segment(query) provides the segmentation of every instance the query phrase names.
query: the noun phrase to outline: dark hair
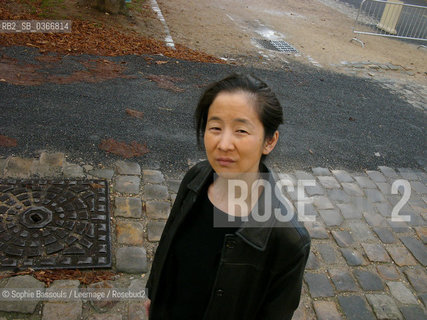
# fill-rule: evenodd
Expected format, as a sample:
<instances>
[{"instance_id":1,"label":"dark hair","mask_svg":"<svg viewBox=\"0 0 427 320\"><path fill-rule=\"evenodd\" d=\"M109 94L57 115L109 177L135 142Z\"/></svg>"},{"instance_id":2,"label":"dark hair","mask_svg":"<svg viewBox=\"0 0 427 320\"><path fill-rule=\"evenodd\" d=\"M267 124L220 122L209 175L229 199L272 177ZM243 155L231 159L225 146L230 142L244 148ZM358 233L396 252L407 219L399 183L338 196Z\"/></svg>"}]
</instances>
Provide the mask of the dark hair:
<instances>
[{"instance_id":1,"label":"dark hair","mask_svg":"<svg viewBox=\"0 0 427 320\"><path fill-rule=\"evenodd\" d=\"M248 74L233 74L221 80L210 85L203 94L200 99L194 115L197 135L197 141L200 147L206 126L209 108L219 93L224 92L232 93L241 91L253 95L255 108L264 129L265 138L272 138L279 125L283 123L283 113L281 105L276 96L267 85L267 84L255 76Z\"/></svg>"}]
</instances>

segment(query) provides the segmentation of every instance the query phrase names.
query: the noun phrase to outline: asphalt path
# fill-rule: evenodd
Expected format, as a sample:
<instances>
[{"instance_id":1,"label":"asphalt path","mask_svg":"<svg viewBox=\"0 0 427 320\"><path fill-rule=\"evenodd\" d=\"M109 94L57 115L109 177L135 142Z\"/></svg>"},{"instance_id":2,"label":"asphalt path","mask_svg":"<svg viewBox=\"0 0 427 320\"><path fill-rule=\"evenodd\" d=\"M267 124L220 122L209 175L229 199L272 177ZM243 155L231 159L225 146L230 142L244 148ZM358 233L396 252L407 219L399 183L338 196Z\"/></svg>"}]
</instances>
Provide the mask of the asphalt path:
<instances>
[{"instance_id":1,"label":"asphalt path","mask_svg":"<svg viewBox=\"0 0 427 320\"><path fill-rule=\"evenodd\" d=\"M354 170L373 169L380 165L415 168L426 164L426 115L373 81L329 72L311 67L295 64L290 68L272 70L252 69L237 66L180 61L153 55L154 60L168 60L165 64L148 63L147 56L126 56L106 59L126 65L126 73L135 77L131 79L118 78L96 83L77 82L69 84L48 83L34 86L15 85L0 81L0 134L18 139L17 147L0 147L0 156L5 157L12 155L27 157L36 156L40 150L59 151L66 154L70 162L108 165L121 158L100 150L98 146L102 139L114 138L119 141L146 143L150 152L133 160L138 162L144 167L158 168L167 172L183 171L187 168L188 160L195 161L204 157L204 152L197 147L193 121L193 112L204 86L233 72L251 72L266 81L277 94L283 106L286 122L280 129L280 142L268 160L284 169L305 169L318 166ZM23 63L34 63L37 50L19 47L0 48L0 53L17 59ZM82 68L81 61L98 57L82 56L66 56L53 72L69 74ZM175 81L175 85L185 91L177 92L160 88L156 83L146 78L149 74L166 75L183 79ZM144 112L144 119L133 118L125 113L126 108Z\"/></svg>"}]
</instances>

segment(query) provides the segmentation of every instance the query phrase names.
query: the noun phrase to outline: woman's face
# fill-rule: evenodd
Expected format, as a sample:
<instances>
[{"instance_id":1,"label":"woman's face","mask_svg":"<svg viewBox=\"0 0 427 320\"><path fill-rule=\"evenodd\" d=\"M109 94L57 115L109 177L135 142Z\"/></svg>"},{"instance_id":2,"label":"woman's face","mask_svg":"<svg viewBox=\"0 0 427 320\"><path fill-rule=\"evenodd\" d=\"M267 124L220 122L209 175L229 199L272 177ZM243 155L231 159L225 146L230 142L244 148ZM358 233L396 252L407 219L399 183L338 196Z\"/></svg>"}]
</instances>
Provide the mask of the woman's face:
<instances>
[{"instance_id":1,"label":"woman's face","mask_svg":"<svg viewBox=\"0 0 427 320\"><path fill-rule=\"evenodd\" d=\"M204 142L208 160L216 173L235 173L258 172L259 168L259 163L262 155L270 153L273 149L278 139L278 132L268 141L264 139L264 129L248 93L242 92L236 92L232 93L224 92L218 94L209 108L206 128L204 136Z\"/></svg>"}]
</instances>

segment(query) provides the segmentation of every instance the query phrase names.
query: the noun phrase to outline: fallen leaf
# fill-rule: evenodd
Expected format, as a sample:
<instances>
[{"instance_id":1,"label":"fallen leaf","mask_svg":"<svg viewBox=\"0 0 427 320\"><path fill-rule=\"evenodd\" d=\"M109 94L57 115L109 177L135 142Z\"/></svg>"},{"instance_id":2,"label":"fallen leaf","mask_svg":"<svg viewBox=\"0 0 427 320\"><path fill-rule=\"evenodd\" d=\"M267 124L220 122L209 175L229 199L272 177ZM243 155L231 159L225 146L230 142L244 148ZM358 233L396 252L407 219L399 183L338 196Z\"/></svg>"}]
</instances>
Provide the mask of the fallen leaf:
<instances>
[{"instance_id":1,"label":"fallen leaf","mask_svg":"<svg viewBox=\"0 0 427 320\"><path fill-rule=\"evenodd\" d=\"M144 113L140 111L135 110L127 108L126 111L127 114L133 117L140 118L138 119L143 119L144 115Z\"/></svg>"},{"instance_id":2,"label":"fallen leaf","mask_svg":"<svg viewBox=\"0 0 427 320\"><path fill-rule=\"evenodd\" d=\"M161 60L159 61L155 61L155 63L159 65L168 63L168 61Z\"/></svg>"},{"instance_id":3,"label":"fallen leaf","mask_svg":"<svg viewBox=\"0 0 427 320\"><path fill-rule=\"evenodd\" d=\"M314 152L310 149L309 148L309 153L312 154L314 154Z\"/></svg>"},{"instance_id":4,"label":"fallen leaf","mask_svg":"<svg viewBox=\"0 0 427 320\"><path fill-rule=\"evenodd\" d=\"M0 135L0 146L7 147L16 147L17 145L17 140L13 138L8 137L3 135Z\"/></svg>"},{"instance_id":5,"label":"fallen leaf","mask_svg":"<svg viewBox=\"0 0 427 320\"><path fill-rule=\"evenodd\" d=\"M144 145L140 144L133 140L129 145L124 142L117 141L111 138L106 140L102 140L99 145L99 149L121 156L125 158L129 158L141 156L149 152L148 148Z\"/></svg>"}]
</instances>

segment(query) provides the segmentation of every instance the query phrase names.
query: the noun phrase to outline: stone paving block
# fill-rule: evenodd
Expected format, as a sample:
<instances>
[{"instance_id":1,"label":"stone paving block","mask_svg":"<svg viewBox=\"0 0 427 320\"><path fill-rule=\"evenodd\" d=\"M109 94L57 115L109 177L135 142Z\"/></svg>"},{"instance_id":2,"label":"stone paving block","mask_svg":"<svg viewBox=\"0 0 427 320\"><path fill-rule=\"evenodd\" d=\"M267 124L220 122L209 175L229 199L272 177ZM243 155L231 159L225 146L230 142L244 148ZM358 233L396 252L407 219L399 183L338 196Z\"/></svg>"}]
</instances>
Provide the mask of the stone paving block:
<instances>
[{"instance_id":1,"label":"stone paving block","mask_svg":"<svg viewBox=\"0 0 427 320\"><path fill-rule=\"evenodd\" d=\"M355 250L350 249L346 248L342 248L340 249L346 261L349 266L358 266L365 265L369 264L367 262L360 253Z\"/></svg>"},{"instance_id":2,"label":"stone paving block","mask_svg":"<svg viewBox=\"0 0 427 320\"><path fill-rule=\"evenodd\" d=\"M406 233L410 231L410 229L407 224L408 223L403 222L388 220L387 221L388 225L389 225L394 233Z\"/></svg>"},{"instance_id":3,"label":"stone paving block","mask_svg":"<svg viewBox=\"0 0 427 320\"><path fill-rule=\"evenodd\" d=\"M84 171L82 167L76 164L72 164L66 163L68 164L65 164L62 171L65 178L84 178L85 176Z\"/></svg>"},{"instance_id":4,"label":"stone paving block","mask_svg":"<svg viewBox=\"0 0 427 320\"><path fill-rule=\"evenodd\" d=\"M92 306L97 312L105 312L111 309L111 307L112 307L118 303L118 301L117 300L113 300L109 301L108 299L91 299L89 302ZM103 280L105 281L101 281L89 284L90 285L86 286L92 290L98 291L105 292L111 291L115 287L113 282L108 280Z\"/></svg>"},{"instance_id":5,"label":"stone paving block","mask_svg":"<svg viewBox=\"0 0 427 320\"><path fill-rule=\"evenodd\" d=\"M89 172L89 171L93 170L93 166L88 164L84 165L83 164L83 168L85 172Z\"/></svg>"},{"instance_id":6,"label":"stone paving block","mask_svg":"<svg viewBox=\"0 0 427 320\"><path fill-rule=\"evenodd\" d=\"M336 306L334 302L332 301L314 301L313 303L315 311L317 316L317 320L341 320L342 318L338 311Z\"/></svg>"},{"instance_id":7,"label":"stone paving block","mask_svg":"<svg viewBox=\"0 0 427 320\"><path fill-rule=\"evenodd\" d=\"M400 303L407 304L417 304L417 300L416 298L408 288L401 282L391 281L386 282L386 283L389 288L390 291L394 298L398 300Z\"/></svg>"},{"instance_id":8,"label":"stone paving block","mask_svg":"<svg viewBox=\"0 0 427 320\"><path fill-rule=\"evenodd\" d=\"M403 315L405 320L423 320L427 319L427 315L426 313L421 307L417 306L403 306L399 308L401 309L400 310Z\"/></svg>"},{"instance_id":9,"label":"stone paving block","mask_svg":"<svg viewBox=\"0 0 427 320\"><path fill-rule=\"evenodd\" d=\"M378 182L380 183L376 183L378 188L381 192L382 194L389 195L391 194L391 185L389 183L383 182Z\"/></svg>"},{"instance_id":10,"label":"stone paving block","mask_svg":"<svg viewBox=\"0 0 427 320\"><path fill-rule=\"evenodd\" d=\"M140 222L132 221L124 221L118 220L120 221L116 221L116 239L119 244L125 244L129 245L138 246L143 244L143 226Z\"/></svg>"},{"instance_id":11,"label":"stone paving block","mask_svg":"<svg viewBox=\"0 0 427 320\"><path fill-rule=\"evenodd\" d=\"M288 183L291 183L296 189L297 183L297 179L293 174L283 173L279 173L278 175L280 180L284 180Z\"/></svg>"},{"instance_id":12,"label":"stone paving block","mask_svg":"<svg viewBox=\"0 0 427 320\"><path fill-rule=\"evenodd\" d=\"M338 296L338 301L345 315L347 320L376 320L376 319L370 308L364 299L360 296L353 295L351 296Z\"/></svg>"},{"instance_id":13,"label":"stone paving block","mask_svg":"<svg viewBox=\"0 0 427 320\"><path fill-rule=\"evenodd\" d=\"M311 297L315 298L318 297L330 297L334 296L334 291L332 285L331 285L329 280L325 274L308 273L308 272L304 274L305 281L306 281L309 288L310 293Z\"/></svg>"},{"instance_id":14,"label":"stone paving block","mask_svg":"<svg viewBox=\"0 0 427 320\"><path fill-rule=\"evenodd\" d=\"M376 184L368 177L362 176L355 176L354 178L361 188L366 189L374 189L376 188Z\"/></svg>"},{"instance_id":15,"label":"stone paving block","mask_svg":"<svg viewBox=\"0 0 427 320\"><path fill-rule=\"evenodd\" d=\"M362 289L368 291L379 291L384 289L384 285L383 282L379 276L374 272L369 271L365 270L354 270L354 275L358 281Z\"/></svg>"},{"instance_id":16,"label":"stone paving block","mask_svg":"<svg viewBox=\"0 0 427 320\"><path fill-rule=\"evenodd\" d=\"M315 181L316 180L314 176L311 174L305 171L297 170L294 174L297 180L311 180Z\"/></svg>"},{"instance_id":17,"label":"stone paving block","mask_svg":"<svg viewBox=\"0 0 427 320\"><path fill-rule=\"evenodd\" d=\"M341 215L338 210L334 209L329 209L331 210L319 210L319 213L323 220L326 225L330 227L331 226L337 226L341 225L343 221L343 217Z\"/></svg>"},{"instance_id":18,"label":"stone paving block","mask_svg":"<svg viewBox=\"0 0 427 320\"><path fill-rule=\"evenodd\" d=\"M329 273L337 291L341 292L348 291L358 291L359 289L355 281L352 277L349 271L345 270L331 269L333 270L329 270Z\"/></svg>"},{"instance_id":19,"label":"stone paving block","mask_svg":"<svg viewBox=\"0 0 427 320\"><path fill-rule=\"evenodd\" d=\"M137 176L117 176L115 179L114 189L116 192L132 194L137 194L139 193L140 183L140 178Z\"/></svg>"},{"instance_id":20,"label":"stone paving block","mask_svg":"<svg viewBox=\"0 0 427 320\"><path fill-rule=\"evenodd\" d=\"M407 236L403 236L399 238L403 243L410 251L413 255L423 266L427 266L427 252L426 247L422 242L415 238Z\"/></svg>"},{"instance_id":21,"label":"stone paving block","mask_svg":"<svg viewBox=\"0 0 427 320\"><path fill-rule=\"evenodd\" d=\"M354 240L358 242L362 242L374 240L376 239L366 223L361 222L357 221L350 221L348 225L351 233Z\"/></svg>"},{"instance_id":22,"label":"stone paving block","mask_svg":"<svg viewBox=\"0 0 427 320\"><path fill-rule=\"evenodd\" d=\"M60 319L75 320L80 320L82 312L82 300L72 301L63 303L51 302L46 302L43 307L43 313L42 320L56 320Z\"/></svg>"},{"instance_id":23,"label":"stone paving block","mask_svg":"<svg viewBox=\"0 0 427 320\"><path fill-rule=\"evenodd\" d=\"M354 179L350 176L352 175L348 174L345 170L332 170L332 174L336 177L338 181L346 183L350 182L354 182Z\"/></svg>"},{"instance_id":24,"label":"stone paving block","mask_svg":"<svg viewBox=\"0 0 427 320\"><path fill-rule=\"evenodd\" d=\"M40 164L45 165L56 167L61 167L64 165L65 161L65 154L60 152L52 153L42 152L39 159L40 163Z\"/></svg>"},{"instance_id":25,"label":"stone paving block","mask_svg":"<svg viewBox=\"0 0 427 320\"><path fill-rule=\"evenodd\" d=\"M7 279L7 283L3 287L5 291L10 292L15 289L20 288L37 289L43 292L45 287L43 282L39 281L33 277L29 275L17 276ZM12 301L0 300L0 311L10 312L29 313L34 313L38 303L42 300L40 299L33 299L26 301L25 300L21 301L17 299L13 299Z\"/></svg>"},{"instance_id":26,"label":"stone paving block","mask_svg":"<svg viewBox=\"0 0 427 320\"><path fill-rule=\"evenodd\" d=\"M167 183L166 181L169 191L169 192L174 193L178 193L179 188L181 181L182 180L167 180Z\"/></svg>"},{"instance_id":27,"label":"stone paving block","mask_svg":"<svg viewBox=\"0 0 427 320\"><path fill-rule=\"evenodd\" d=\"M413 288L419 293L427 293L427 276L426 271L421 267L417 266L414 268L405 268L404 271L405 274Z\"/></svg>"},{"instance_id":28,"label":"stone paving block","mask_svg":"<svg viewBox=\"0 0 427 320\"><path fill-rule=\"evenodd\" d=\"M168 190L166 186L154 184L149 184L144 186L144 200L168 200L169 196Z\"/></svg>"},{"instance_id":29,"label":"stone paving block","mask_svg":"<svg viewBox=\"0 0 427 320\"><path fill-rule=\"evenodd\" d=\"M351 196L362 197L364 196L364 194L361 188L355 183L344 183L343 181L342 185L343 189L347 194Z\"/></svg>"},{"instance_id":30,"label":"stone paving block","mask_svg":"<svg viewBox=\"0 0 427 320\"><path fill-rule=\"evenodd\" d=\"M62 167L52 167L48 165L44 164L40 164L40 162L36 160L35 160L32 165L30 175L33 176L42 177L40 178L53 177L60 176L62 173Z\"/></svg>"},{"instance_id":31,"label":"stone paving block","mask_svg":"<svg viewBox=\"0 0 427 320\"><path fill-rule=\"evenodd\" d=\"M144 320L148 319L146 316L144 303L142 302L131 302L133 303L129 303L128 310L128 320Z\"/></svg>"},{"instance_id":32,"label":"stone paving block","mask_svg":"<svg viewBox=\"0 0 427 320\"><path fill-rule=\"evenodd\" d=\"M374 203L385 202L386 200L380 191L376 189L366 189L365 191L368 201L371 201L369 202Z\"/></svg>"},{"instance_id":33,"label":"stone paving block","mask_svg":"<svg viewBox=\"0 0 427 320\"><path fill-rule=\"evenodd\" d=\"M409 209L402 209L399 213L400 216L407 216L409 217L409 221L406 223L412 227L425 226L427 225L427 223L420 215Z\"/></svg>"},{"instance_id":34,"label":"stone paving block","mask_svg":"<svg viewBox=\"0 0 427 320\"><path fill-rule=\"evenodd\" d=\"M332 231L332 234L335 240L340 247L344 247L345 248L351 246L354 242L354 240L349 232L344 230L338 231L334 231L336 230Z\"/></svg>"},{"instance_id":35,"label":"stone paving block","mask_svg":"<svg viewBox=\"0 0 427 320\"><path fill-rule=\"evenodd\" d=\"M423 293L425 294L420 294L419 297L422 302L425 308L426 306L427 308L427 293Z\"/></svg>"},{"instance_id":36,"label":"stone paving block","mask_svg":"<svg viewBox=\"0 0 427 320\"><path fill-rule=\"evenodd\" d=\"M384 217L391 217L392 208L388 203L384 202L385 203L375 203L374 205L378 212Z\"/></svg>"},{"instance_id":37,"label":"stone paving block","mask_svg":"<svg viewBox=\"0 0 427 320\"><path fill-rule=\"evenodd\" d=\"M399 246L390 246L386 248L386 249L393 260L398 266L402 266L415 265L417 264L416 260L415 260L405 247Z\"/></svg>"},{"instance_id":38,"label":"stone paving block","mask_svg":"<svg viewBox=\"0 0 427 320\"><path fill-rule=\"evenodd\" d=\"M306 186L305 189L307 193L308 196L323 195L325 194L325 190L322 187L318 182L317 183L316 181L314 186Z\"/></svg>"},{"instance_id":39,"label":"stone paving block","mask_svg":"<svg viewBox=\"0 0 427 320\"><path fill-rule=\"evenodd\" d=\"M6 168L8 160L6 159L4 159L0 158L0 177L3 177L5 168Z\"/></svg>"},{"instance_id":40,"label":"stone paving block","mask_svg":"<svg viewBox=\"0 0 427 320\"><path fill-rule=\"evenodd\" d=\"M332 209L335 207L333 205L327 197L323 196L314 196L313 199L313 203L319 210Z\"/></svg>"},{"instance_id":41,"label":"stone paving block","mask_svg":"<svg viewBox=\"0 0 427 320\"><path fill-rule=\"evenodd\" d=\"M398 168L398 171L400 175L403 179L410 180L418 180L418 177L415 171L409 168Z\"/></svg>"},{"instance_id":42,"label":"stone paving block","mask_svg":"<svg viewBox=\"0 0 427 320\"><path fill-rule=\"evenodd\" d=\"M170 196L171 200L171 204L173 205L176 199L177 195L178 194L171 194Z\"/></svg>"},{"instance_id":43,"label":"stone paving block","mask_svg":"<svg viewBox=\"0 0 427 320\"><path fill-rule=\"evenodd\" d=\"M387 176L386 177L394 179L399 178L399 177L395 171L395 170L389 167L385 166L379 166L379 168L383 175Z\"/></svg>"},{"instance_id":44,"label":"stone paving block","mask_svg":"<svg viewBox=\"0 0 427 320\"><path fill-rule=\"evenodd\" d=\"M371 179L375 182L377 183L386 182L386 179L382 173L378 171L372 170L367 170L366 173L369 177Z\"/></svg>"},{"instance_id":45,"label":"stone paving block","mask_svg":"<svg viewBox=\"0 0 427 320\"><path fill-rule=\"evenodd\" d=\"M382 246L378 244L373 244L363 243L362 246L366 254L366 255L371 262L389 262L390 258L387 253L383 246Z\"/></svg>"},{"instance_id":46,"label":"stone paving block","mask_svg":"<svg viewBox=\"0 0 427 320\"><path fill-rule=\"evenodd\" d=\"M147 260L145 248L141 247L122 247L117 249L116 256L116 268L118 272L135 273L146 273L148 270Z\"/></svg>"},{"instance_id":47,"label":"stone paving block","mask_svg":"<svg viewBox=\"0 0 427 320\"><path fill-rule=\"evenodd\" d=\"M141 168L139 164L135 162L134 162L119 160L114 164L115 168L117 174L122 175L141 175Z\"/></svg>"},{"instance_id":48,"label":"stone paving block","mask_svg":"<svg viewBox=\"0 0 427 320\"><path fill-rule=\"evenodd\" d=\"M161 236L166 223L165 221L149 221L147 225L148 236L148 240L152 242L155 242L160 241Z\"/></svg>"},{"instance_id":49,"label":"stone paving block","mask_svg":"<svg viewBox=\"0 0 427 320\"><path fill-rule=\"evenodd\" d=\"M313 221L315 222L304 222L304 225L312 238L315 239L328 239L328 234L323 224L318 221Z\"/></svg>"},{"instance_id":50,"label":"stone paving block","mask_svg":"<svg viewBox=\"0 0 427 320\"><path fill-rule=\"evenodd\" d=\"M315 176L327 176L331 175L331 173L328 168L316 167L317 168L312 168L312 171Z\"/></svg>"},{"instance_id":51,"label":"stone paving block","mask_svg":"<svg viewBox=\"0 0 427 320\"><path fill-rule=\"evenodd\" d=\"M317 244L317 249L321 256L324 262L328 264L333 264L337 262L338 258L337 254L334 248L327 243L321 243Z\"/></svg>"},{"instance_id":52,"label":"stone paving block","mask_svg":"<svg viewBox=\"0 0 427 320\"><path fill-rule=\"evenodd\" d=\"M165 180L163 175L161 171L157 170L143 170L143 182L145 183L149 183L156 184L163 183Z\"/></svg>"},{"instance_id":53,"label":"stone paving block","mask_svg":"<svg viewBox=\"0 0 427 320\"><path fill-rule=\"evenodd\" d=\"M320 183L324 188L331 189L337 189L341 188L341 186L336 179L332 176L319 176L318 178Z\"/></svg>"},{"instance_id":54,"label":"stone paving block","mask_svg":"<svg viewBox=\"0 0 427 320\"><path fill-rule=\"evenodd\" d=\"M50 287L46 288L46 293L53 292L57 291L61 289L76 289L79 287L80 283L80 281L78 280L54 280L50 285Z\"/></svg>"},{"instance_id":55,"label":"stone paving block","mask_svg":"<svg viewBox=\"0 0 427 320\"><path fill-rule=\"evenodd\" d=\"M418 181L412 181L410 182L411 186L411 189L414 190L415 190L415 192L421 195L423 195L427 194L427 186L424 184Z\"/></svg>"},{"instance_id":56,"label":"stone paving block","mask_svg":"<svg viewBox=\"0 0 427 320\"><path fill-rule=\"evenodd\" d=\"M141 218L142 214L142 202L140 198L126 197L115 197L115 206L114 215L116 216L120 216L128 218Z\"/></svg>"},{"instance_id":57,"label":"stone paving block","mask_svg":"<svg viewBox=\"0 0 427 320\"><path fill-rule=\"evenodd\" d=\"M105 314L99 313L95 314L93 314L89 316L88 320L122 320L122 316L121 314L113 313L103 313Z\"/></svg>"},{"instance_id":58,"label":"stone paving block","mask_svg":"<svg viewBox=\"0 0 427 320\"><path fill-rule=\"evenodd\" d=\"M319 268L320 267L320 263L317 257L314 253L310 251L310 252L306 265L306 269L309 270L315 270Z\"/></svg>"},{"instance_id":59,"label":"stone paving block","mask_svg":"<svg viewBox=\"0 0 427 320\"><path fill-rule=\"evenodd\" d=\"M362 214L361 210L354 205L350 203L344 203L342 204L337 204L337 206L340 210L345 219L360 219L362 218Z\"/></svg>"},{"instance_id":60,"label":"stone paving block","mask_svg":"<svg viewBox=\"0 0 427 320\"><path fill-rule=\"evenodd\" d=\"M363 215L370 226L375 227L383 226L387 224L386 220L382 215L376 213L372 213L364 212Z\"/></svg>"},{"instance_id":61,"label":"stone paving block","mask_svg":"<svg viewBox=\"0 0 427 320\"><path fill-rule=\"evenodd\" d=\"M379 274L384 280L399 280L401 276L400 275L398 271L394 265L387 265L381 264L376 267Z\"/></svg>"},{"instance_id":62,"label":"stone paving block","mask_svg":"<svg viewBox=\"0 0 427 320\"><path fill-rule=\"evenodd\" d=\"M146 210L147 216L151 219L167 219L169 215L171 207L170 208L170 203L167 201L147 201L146 204Z\"/></svg>"},{"instance_id":63,"label":"stone paving block","mask_svg":"<svg viewBox=\"0 0 427 320\"><path fill-rule=\"evenodd\" d=\"M89 171L89 174L95 177L103 179L111 180L114 174L114 170L112 169L104 168L106 169L97 169Z\"/></svg>"},{"instance_id":64,"label":"stone paving block","mask_svg":"<svg viewBox=\"0 0 427 320\"><path fill-rule=\"evenodd\" d=\"M362 211L356 206L352 203L338 203L337 206L341 211L341 212L344 217L344 219L361 219L362 217Z\"/></svg>"},{"instance_id":65,"label":"stone paving block","mask_svg":"<svg viewBox=\"0 0 427 320\"><path fill-rule=\"evenodd\" d=\"M372 307L376 316L378 320L404 320L396 305L394 300L390 296L383 294L367 294L366 297L368 301Z\"/></svg>"},{"instance_id":66,"label":"stone paving block","mask_svg":"<svg viewBox=\"0 0 427 320\"><path fill-rule=\"evenodd\" d=\"M424 244L427 244L427 227L416 227L414 228L418 236Z\"/></svg>"},{"instance_id":67,"label":"stone paving block","mask_svg":"<svg viewBox=\"0 0 427 320\"><path fill-rule=\"evenodd\" d=\"M7 165L5 169L4 170L4 175L8 177L21 178L29 178L31 174L31 170L33 165L34 159L25 159L17 157L9 157L7 160Z\"/></svg>"},{"instance_id":68,"label":"stone paving block","mask_svg":"<svg viewBox=\"0 0 427 320\"><path fill-rule=\"evenodd\" d=\"M379 227L377 228L373 228L374 231L382 242L386 244L391 244L396 242L397 240L393 233L387 228L383 228Z\"/></svg>"},{"instance_id":69,"label":"stone paving block","mask_svg":"<svg viewBox=\"0 0 427 320\"><path fill-rule=\"evenodd\" d=\"M337 203L347 203L351 201L351 197L346 193L342 190L332 189L327 191L329 199Z\"/></svg>"}]
</instances>

